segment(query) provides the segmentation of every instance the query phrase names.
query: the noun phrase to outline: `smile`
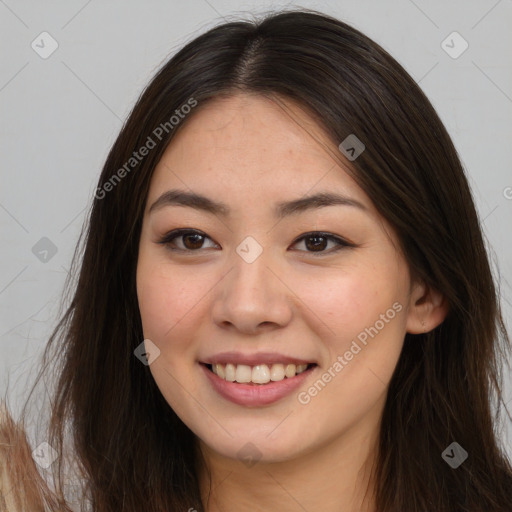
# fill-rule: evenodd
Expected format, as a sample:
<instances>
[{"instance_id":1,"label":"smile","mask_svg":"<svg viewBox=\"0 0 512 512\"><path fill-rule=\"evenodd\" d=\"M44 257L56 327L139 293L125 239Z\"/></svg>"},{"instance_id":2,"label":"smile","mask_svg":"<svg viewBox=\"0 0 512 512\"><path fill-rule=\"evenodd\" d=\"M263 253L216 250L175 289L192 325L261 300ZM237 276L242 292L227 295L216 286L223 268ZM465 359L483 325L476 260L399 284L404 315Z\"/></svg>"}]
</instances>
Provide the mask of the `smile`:
<instances>
[{"instance_id":1,"label":"smile","mask_svg":"<svg viewBox=\"0 0 512 512\"><path fill-rule=\"evenodd\" d=\"M221 364L215 364L215 373L211 364L200 363L199 365L213 390L221 397L235 404L250 407L257 407L271 404L291 394L299 388L318 366L314 363L305 365L286 364L258 365L252 367L247 365ZM271 377L272 369L274 374L275 381ZM232 379L234 370L234 380L228 380L228 377ZM240 378L244 382L239 382L237 378ZM253 379L264 382L254 382Z\"/></svg>"},{"instance_id":2,"label":"smile","mask_svg":"<svg viewBox=\"0 0 512 512\"><path fill-rule=\"evenodd\" d=\"M229 363L227 364L217 364L207 365L209 369L219 377L229 382L245 383L264 384L281 381L286 378L292 378L308 369L314 363L297 365L293 364L274 364L270 365L264 364L260 364L253 366Z\"/></svg>"}]
</instances>

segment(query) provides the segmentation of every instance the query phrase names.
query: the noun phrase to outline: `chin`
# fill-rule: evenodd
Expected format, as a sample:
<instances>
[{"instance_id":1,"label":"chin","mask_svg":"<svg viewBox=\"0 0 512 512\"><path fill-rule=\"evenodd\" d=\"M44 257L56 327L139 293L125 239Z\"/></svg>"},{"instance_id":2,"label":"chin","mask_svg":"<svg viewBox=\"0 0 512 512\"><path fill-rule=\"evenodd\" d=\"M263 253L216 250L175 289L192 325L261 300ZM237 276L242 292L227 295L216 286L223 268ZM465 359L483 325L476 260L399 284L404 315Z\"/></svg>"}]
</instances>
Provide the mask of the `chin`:
<instances>
[{"instance_id":1,"label":"chin","mask_svg":"<svg viewBox=\"0 0 512 512\"><path fill-rule=\"evenodd\" d=\"M308 451L308 447L304 445L304 440L298 432L294 438L290 433L283 430L279 436L271 436L260 430L259 434L249 433L245 435L239 431L236 436L230 437L227 435L221 439L208 437L208 436L201 438L203 443L207 445L208 449L223 457L238 460L250 467L257 463L275 463L284 462L295 458Z\"/></svg>"}]
</instances>

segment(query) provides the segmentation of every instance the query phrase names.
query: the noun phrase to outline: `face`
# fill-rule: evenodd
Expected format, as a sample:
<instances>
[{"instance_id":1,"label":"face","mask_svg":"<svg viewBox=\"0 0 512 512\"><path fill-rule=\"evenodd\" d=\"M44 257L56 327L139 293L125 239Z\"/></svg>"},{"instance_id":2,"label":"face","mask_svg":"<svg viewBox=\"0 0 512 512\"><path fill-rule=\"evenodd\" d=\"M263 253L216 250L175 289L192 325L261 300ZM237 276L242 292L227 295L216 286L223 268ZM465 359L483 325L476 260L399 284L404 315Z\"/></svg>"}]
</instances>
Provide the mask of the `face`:
<instances>
[{"instance_id":1,"label":"face","mask_svg":"<svg viewBox=\"0 0 512 512\"><path fill-rule=\"evenodd\" d=\"M269 99L254 95L241 95L210 101L188 119L165 152L152 177L141 234L137 272L137 292L145 338L161 351L149 368L166 401L209 451L223 457L240 458L245 452L264 461L286 461L338 441L350 433L374 430L381 414L388 385L399 356L406 331L411 291L410 273L392 229L378 213L365 193L347 174L345 164L335 161L326 147L339 151L313 121L288 99L285 109ZM339 195L338 201L303 201L319 194ZM205 200L187 198L186 194L204 195Z\"/></svg>"}]
</instances>

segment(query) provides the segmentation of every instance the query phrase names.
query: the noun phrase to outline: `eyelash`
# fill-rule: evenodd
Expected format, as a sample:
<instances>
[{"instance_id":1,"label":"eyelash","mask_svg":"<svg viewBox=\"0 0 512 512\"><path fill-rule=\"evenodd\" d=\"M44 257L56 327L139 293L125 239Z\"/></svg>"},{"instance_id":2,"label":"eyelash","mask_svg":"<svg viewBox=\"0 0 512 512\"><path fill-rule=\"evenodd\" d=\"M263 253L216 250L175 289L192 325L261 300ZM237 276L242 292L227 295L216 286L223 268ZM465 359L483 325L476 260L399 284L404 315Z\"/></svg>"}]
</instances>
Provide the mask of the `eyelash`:
<instances>
[{"instance_id":1,"label":"eyelash","mask_svg":"<svg viewBox=\"0 0 512 512\"><path fill-rule=\"evenodd\" d=\"M320 237L335 242L339 245L329 251L298 251L308 253L316 257L334 253L345 248L357 247L340 237L329 233L317 231L314 231L303 234L300 238L296 239L292 245L294 245L308 238ZM157 243L164 245L169 250L177 252L188 253L197 252L204 248L194 249L184 249L172 247L172 243L175 239L188 234L194 234L199 235L211 240L206 234L200 231L191 229L176 229L164 235Z\"/></svg>"}]
</instances>

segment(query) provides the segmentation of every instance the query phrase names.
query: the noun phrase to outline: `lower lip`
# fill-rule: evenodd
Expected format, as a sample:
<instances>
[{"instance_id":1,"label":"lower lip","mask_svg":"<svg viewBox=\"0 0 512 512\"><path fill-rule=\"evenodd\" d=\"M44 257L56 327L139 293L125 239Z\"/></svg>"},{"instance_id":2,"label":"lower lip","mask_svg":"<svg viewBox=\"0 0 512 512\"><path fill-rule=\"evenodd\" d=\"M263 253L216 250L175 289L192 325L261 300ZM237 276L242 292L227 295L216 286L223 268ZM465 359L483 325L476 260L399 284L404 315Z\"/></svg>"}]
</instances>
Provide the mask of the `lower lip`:
<instances>
[{"instance_id":1,"label":"lower lip","mask_svg":"<svg viewBox=\"0 0 512 512\"><path fill-rule=\"evenodd\" d=\"M271 404L292 393L299 387L300 387L316 367L314 366L291 378L286 377L280 381L272 381L266 384L246 384L226 381L215 374L204 364L200 362L200 365L215 390L219 394L224 398L239 405L256 407Z\"/></svg>"}]
</instances>

